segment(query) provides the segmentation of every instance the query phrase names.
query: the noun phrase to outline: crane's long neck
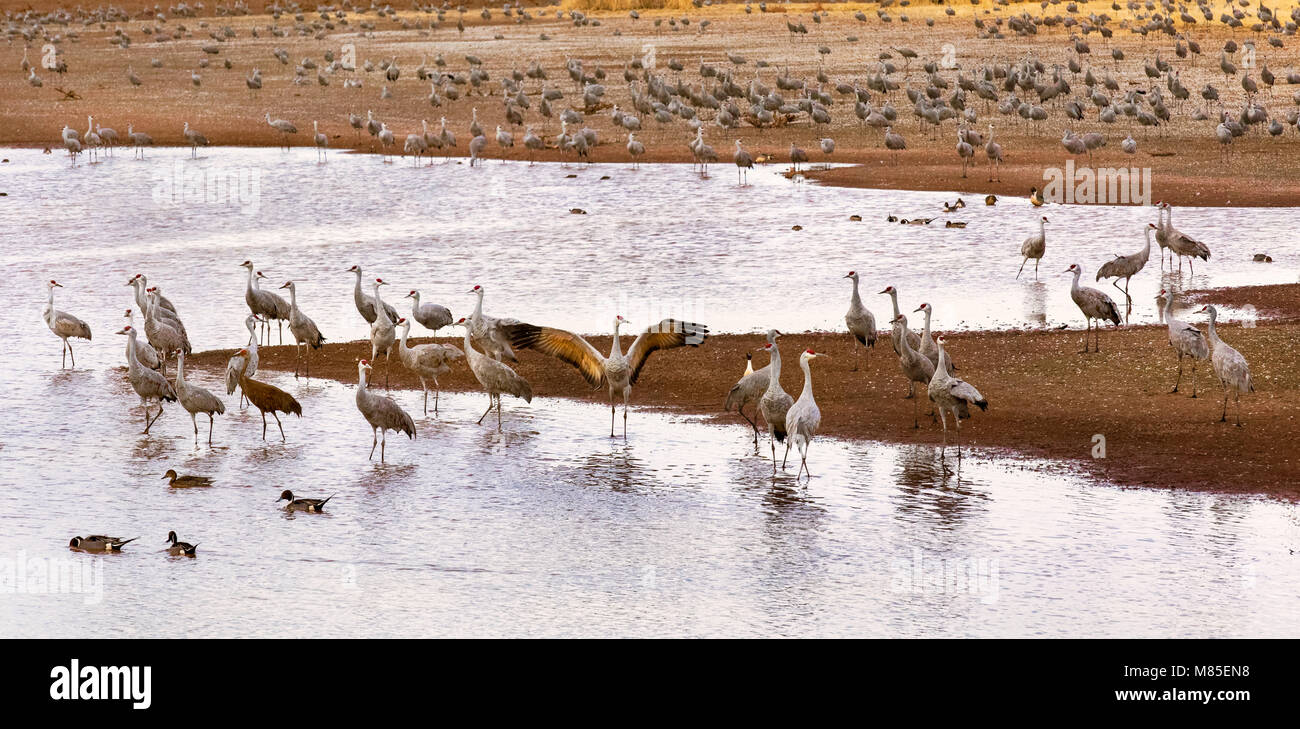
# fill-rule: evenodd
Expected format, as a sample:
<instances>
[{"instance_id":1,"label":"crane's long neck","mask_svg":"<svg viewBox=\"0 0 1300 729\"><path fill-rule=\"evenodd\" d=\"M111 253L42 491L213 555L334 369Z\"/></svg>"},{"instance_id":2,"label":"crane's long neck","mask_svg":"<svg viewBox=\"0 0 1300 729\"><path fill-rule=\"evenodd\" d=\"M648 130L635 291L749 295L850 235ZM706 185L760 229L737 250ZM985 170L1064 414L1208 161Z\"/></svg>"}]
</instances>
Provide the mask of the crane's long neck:
<instances>
[{"instance_id":1,"label":"crane's long neck","mask_svg":"<svg viewBox=\"0 0 1300 729\"><path fill-rule=\"evenodd\" d=\"M811 399L813 396L813 386L809 359L805 357L801 357L800 362L800 366L804 374L804 388L801 397L806 396Z\"/></svg>"},{"instance_id":2,"label":"crane's long neck","mask_svg":"<svg viewBox=\"0 0 1300 729\"><path fill-rule=\"evenodd\" d=\"M771 348L771 357L769 365L770 370L768 391L774 393L780 390L781 359L779 348L775 343Z\"/></svg>"},{"instance_id":3,"label":"crane's long neck","mask_svg":"<svg viewBox=\"0 0 1300 729\"><path fill-rule=\"evenodd\" d=\"M420 307L420 295L418 291L415 291L410 295L413 300L412 309L414 311L418 311Z\"/></svg>"},{"instance_id":4,"label":"crane's long neck","mask_svg":"<svg viewBox=\"0 0 1300 729\"><path fill-rule=\"evenodd\" d=\"M410 328L409 326L404 326L399 328L400 333L399 338L400 345L402 349L407 349L407 341Z\"/></svg>"},{"instance_id":5,"label":"crane's long neck","mask_svg":"<svg viewBox=\"0 0 1300 729\"><path fill-rule=\"evenodd\" d=\"M362 278L362 272L358 267L355 272L356 274L356 279L354 287L354 294L359 300L362 296L361 284Z\"/></svg>"},{"instance_id":6,"label":"crane's long neck","mask_svg":"<svg viewBox=\"0 0 1300 729\"><path fill-rule=\"evenodd\" d=\"M142 313L143 314L147 308L147 305L144 294L144 287L139 278L138 277L131 282L133 287L137 304Z\"/></svg>"},{"instance_id":7,"label":"crane's long neck","mask_svg":"<svg viewBox=\"0 0 1300 729\"><path fill-rule=\"evenodd\" d=\"M616 321L614 327L611 348L611 359L622 356L619 329L620 322Z\"/></svg>"},{"instance_id":8,"label":"crane's long neck","mask_svg":"<svg viewBox=\"0 0 1300 729\"><path fill-rule=\"evenodd\" d=\"M48 301L46 314L47 322L53 322L56 317L56 312L54 302L54 287L50 286L48 289Z\"/></svg>"},{"instance_id":9,"label":"crane's long neck","mask_svg":"<svg viewBox=\"0 0 1300 729\"><path fill-rule=\"evenodd\" d=\"M252 291L256 289L256 285L255 274L254 269L250 266L248 270L248 275L247 290Z\"/></svg>"},{"instance_id":10,"label":"crane's long neck","mask_svg":"<svg viewBox=\"0 0 1300 729\"><path fill-rule=\"evenodd\" d=\"M1211 341L1216 347L1221 342L1217 333L1216 322L1217 315L1212 309L1209 313L1209 322L1208 327L1209 337Z\"/></svg>"},{"instance_id":11,"label":"crane's long neck","mask_svg":"<svg viewBox=\"0 0 1300 729\"><path fill-rule=\"evenodd\" d=\"M1145 245L1143 251L1143 257L1144 261L1149 256L1151 245L1151 228L1145 228Z\"/></svg>"},{"instance_id":12,"label":"crane's long neck","mask_svg":"<svg viewBox=\"0 0 1300 729\"><path fill-rule=\"evenodd\" d=\"M1081 269L1076 268L1073 273L1073 279L1071 289L1073 291L1079 291L1079 282L1081 271Z\"/></svg>"},{"instance_id":13,"label":"crane's long neck","mask_svg":"<svg viewBox=\"0 0 1300 729\"><path fill-rule=\"evenodd\" d=\"M134 375L139 367L136 358L137 345L135 330L128 331L127 350L128 370Z\"/></svg>"},{"instance_id":14,"label":"crane's long neck","mask_svg":"<svg viewBox=\"0 0 1300 729\"><path fill-rule=\"evenodd\" d=\"M484 292L481 288L476 292L477 296L477 300L476 307L474 311L475 320L481 318L482 312Z\"/></svg>"},{"instance_id":15,"label":"crane's long neck","mask_svg":"<svg viewBox=\"0 0 1300 729\"><path fill-rule=\"evenodd\" d=\"M938 363L935 369L936 376L940 375L946 377L949 367L948 357L945 350L940 343L938 346Z\"/></svg>"},{"instance_id":16,"label":"crane's long neck","mask_svg":"<svg viewBox=\"0 0 1300 729\"><path fill-rule=\"evenodd\" d=\"M296 300L296 287L293 286L289 287L290 301L291 309L297 309Z\"/></svg>"},{"instance_id":17,"label":"crane's long neck","mask_svg":"<svg viewBox=\"0 0 1300 729\"><path fill-rule=\"evenodd\" d=\"M891 298L893 311L895 318L898 318L901 314L899 309L896 290L891 289L889 293Z\"/></svg>"},{"instance_id":18,"label":"crane's long neck","mask_svg":"<svg viewBox=\"0 0 1300 729\"><path fill-rule=\"evenodd\" d=\"M251 318L246 319L246 327L250 334L250 351L256 351L257 338L256 335L256 320Z\"/></svg>"},{"instance_id":19,"label":"crane's long neck","mask_svg":"<svg viewBox=\"0 0 1300 729\"><path fill-rule=\"evenodd\" d=\"M923 335L927 340L930 336L931 326L931 315L932 311L928 306L924 311L924 316Z\"/></svg>"},{"instance_id":20,"label":"crane's long neck","mask_svg":"<svg viewBox=\"0 0 1300 729\"><path fill-rule=\"evenodd\" d=\"M862 303L859 291L859 281L857 277L853 277L852 282L853 287L851 301L854 305L861 305Z\"/></svg>"},{"instance_id":21,"label":"crane's long neck","mask_svg":"<svg viewBox=\"0 0 1300 729\"><path fill-rule=\"evenodd\" d=\"M1040 227L1040 237L1045 238L1045 221L1040 219L1039 223Z\"/></svg>"},{"instance_id":22,"label":"crane's long neck","mask_svg":"<svg viewBox=\"0 0 1300 729\"><path fill-rule=\"evenodd\" d=\"M479 353L472 347L470 330L467 324L464 328L464 342L463 342L466 352L467 358L473 357Z\"/></svg>"},{"instance_id":23,"label":"crane's long neck","mask_svg":"<svg viewBox=\"0 0 1300 729\"><path fill-rule=\"evenodd\" d=\"M1173 316L1173 295L1171 291L1165 295L1164 314L1167 321Z\"/></svg>"},{"instance_id":24,"label":"crane's long neck","mask_svg":"<svg viewBox=\"0 0 1300 729\"><path fill-rule=\"evenodd\" d=\"M359 381L358 386L359 392L363 393L367 391L367 379L365 367L361 367L359 370Z\"/></svg>"},{"instance_id":25,"label":"crane's long neck","mask_svg":"<svg viewBox=\"0 0 1300 729\"><path fill-rule=\"evenodd\" d=\"M374 291L376 321L380 321L384 324L391 324L381 297L380 286L376 284Z\"/></svg>"},{"instance_id":26,"label":"crane's long neck","mask_svg":"<svg viewBox=\"0 0 1300 729\"><path fill-rule=\"evenodd\" d=\"M184 382L184 354L183 350L178 353L177 364L176 382L178 386L183 386Z\"/></svg>"}]
</instances>

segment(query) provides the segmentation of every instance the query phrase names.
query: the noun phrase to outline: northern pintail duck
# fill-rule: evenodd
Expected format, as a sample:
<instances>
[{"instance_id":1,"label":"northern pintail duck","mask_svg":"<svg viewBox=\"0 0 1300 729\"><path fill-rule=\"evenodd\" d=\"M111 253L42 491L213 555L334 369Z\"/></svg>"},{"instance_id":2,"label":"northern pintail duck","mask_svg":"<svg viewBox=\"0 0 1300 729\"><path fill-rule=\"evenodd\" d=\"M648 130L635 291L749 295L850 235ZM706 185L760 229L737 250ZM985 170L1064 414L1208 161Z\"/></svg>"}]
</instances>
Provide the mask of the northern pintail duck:
<instances>
[{"instance_id":1,"label":"northern pintail duck","mask_svg":"<svg viewBox=\"0 0 1300 729\"><path fill-rule=\"evenodd\" d=\"M122 547L139 538L124 539L101 535L91 535L86 537L74 536L69 543L70 549L91 552L114 552L121 551Z\"/></svg>"},{"instance_id":2,"label":"northern pintail duck","mask_svg":"<svg viewBox=\"0 0 1300 729\"><path fill-rule=\"evenodd\" d=\"M175 531L169 531L167 541L170 545L167 550L170 555L177 556L184 556L195 557L197 545L179 541Z\"/></svg>"},{"instance_id":3,"label":"northern pintail duck","mask_svg":"<svg viewBox=\"0 0 1300 729\"><path fill-rule=\"evenodd\" d=\"M285 500L289 502L284 508L288 510L298 510L321 513L326 503L334 497L332 495L323 499L305 498L298 498L289 490L284 490L277 501Z\"/></svg>"},{"instance_id":4,"label":"northern pintail duck","mask_svg":"<svg viewBox=\"0 0 1300 729\"><path fill-rule=\"evenodd\" d=\"M212 478L204 476L184 475L185 476L178 475L175 470L169 469L162 478L169 479L169 486L177 488L200 487L211 486L213 482Z\"/></svg>"}]
</instances>

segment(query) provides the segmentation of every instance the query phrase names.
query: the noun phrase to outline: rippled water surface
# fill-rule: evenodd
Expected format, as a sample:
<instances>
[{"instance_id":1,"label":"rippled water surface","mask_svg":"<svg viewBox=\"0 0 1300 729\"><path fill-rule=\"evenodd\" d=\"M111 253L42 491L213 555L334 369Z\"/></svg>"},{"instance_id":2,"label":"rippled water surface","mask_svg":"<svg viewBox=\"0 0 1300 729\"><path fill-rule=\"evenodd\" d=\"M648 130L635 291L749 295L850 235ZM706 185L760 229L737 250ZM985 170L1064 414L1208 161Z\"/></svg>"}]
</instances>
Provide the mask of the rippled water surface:
<instances>
[{"instance_id":1,"label":"rippled water surface","mask_svg":"<svg viewBox=\"0 0 1300 729\"><path fill-rule=\"evenodd\" d=\"M178 149L69 169L65 158L6 149L0 221L7 238L0 264L13 302L0 324L5 418L0 423L0 582L0 634L7 636L694 635L1030 636L1035 635L1297 635L1300 528L1293 506L1264 500L1115 488L1073 478L1052 464L966 458L958 474L945 472L934 449L817 440L810 483L773 477L743 428L708 425L689 417L634 411L629 441L605 438L601 407L559 400L507 401L505 432L473 424L486 403L482 394L445 395L440 418L417 418L418 440L391 438L387 465L366 462L368 428L355 410L351 386L263 374L301 399L307 417L286 419L287 443L261 441L259 417L233 408L217 421L215 447L195 447L188 419L172 405L148 437L122 368L121 310L133 305L124 281L141 270L177 304L197 349L242 345L244 257L277 282L293 277L302 303L333 342L365 336L352 304L350 264L465 312L470 284L488 287L488 312L600 332L616 312L642 321L670 313L706 321L717 331L836 328L848 299L844 271L859 269L869 304L883 314L889 301L873 292L895 284L909 310L924 299L934 303L940 326L996 327L1074 321L1062 269L1075 260L1092 269L1112 252L1137 250L1150 209L1054 208L1041 284L1013 280L1019 244L1037 215L1021 200L963 210L966 230L891 226L884 215L934 215L944 194L832 189L788 182L767 169L742 190L726 166L703 182L685 167L451 165L417 168L342 153L317 166L314 153L213 149L194 162ZM1195 286L1286 280L1296 244L1285 225L1295 211L1186 210L1174 222L1210 242L1216 259L1198 269ZM59 371L59 344L39 319L48 277L64 283L57 304L92 325L94 341L76 343L78 369ZM100 574L102 591L46 595L34 575L51 567ZM123 554L100 560L65 549L72 534L141 535ZM326 514L286 516L273 501L285 487L308 496L336 495ZM237 204L206 203L195 191L231 174L244 182ZM170 491L160 477L167 467L217 478L210 490ZM195 560L169 558L160 551L168 529L201 546ZM1134 299L1147 300L1160 284L1157 266L1133 282ZM221 373L198 371L192 379L219 392ZM1247 253L1267 249L1279 264L1250 265ZM417 412L419 395L401 391L397 400ZM1140 303L1134 319L1154 315Z\"/></svg>"}]
</instances>

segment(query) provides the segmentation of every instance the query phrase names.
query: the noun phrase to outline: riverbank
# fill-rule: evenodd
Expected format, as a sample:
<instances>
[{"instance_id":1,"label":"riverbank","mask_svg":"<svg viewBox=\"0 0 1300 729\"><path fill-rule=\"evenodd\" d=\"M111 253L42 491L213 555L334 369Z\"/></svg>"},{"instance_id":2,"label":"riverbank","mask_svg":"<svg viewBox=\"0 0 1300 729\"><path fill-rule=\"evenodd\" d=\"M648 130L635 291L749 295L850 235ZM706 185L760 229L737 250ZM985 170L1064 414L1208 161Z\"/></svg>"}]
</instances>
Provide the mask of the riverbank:
<instances>
[{"instance_id":1,"label":"riverbank","mask_svg":"<svg viewBox=\"0 0 1300 729\"><path fill-rule=\"evenodd\" d=\"M1101 333L1101 354L1081 354L1082 331L1038 330L951 332L948 347L963 376L987 397L991 406L963 424L963 445L1014 457L1051 460L1105 482L1122 485L1261 495L1291 500L1300 496L1300 417L1300 376L1296 368L1296 343L1300 341L1300 284L1193 292L1188 300L1237 310L1248 304L1271 318L1252 323L1221 322L1220 335L1248 359L1257 392L1242 397L1243 427L1235 427L1230 403L1228 423L1219 423L1223 394L1207 362L1198 367L1198 398L1191 399L1190 366L1180 393L1170 394L1178 366L1163 326L1108 327ZM820 435L864 441L940 445L942 430L925 415L929 403L922 399L920 429L913 428L913 403L902 399L907 390L887 335L882 335L861 371L853 372L850 338L844 333L790 332L780 341L788 362L781 383L797 398L803 384L793 354L808 347L831 356L814 363L814 387L823 418ZM723 398L744 370L745 355L763 344L761 335L715 335L698 349L686 348L655 353L634 391L629 425L630 437L636 438L636 409L652 407L744 424L734 413L722 413ZM571 367L531 351L523 351L515 370L531 382L536 396L579 398L603 404L608 395L591 389ZM357 359L369 356L369 342L346 342L313 353L312 376L355 383ZM419 382L395 361L390 374L395 398L414 415L420 411ZM293 348L275 346L261 349L262 370L293 371ZM463 361L441 380L445 391L480 391ZM186 365L221 370L233 350L217 350L195 354ZM608 335L588 338L602 353L610 348ZM1204 327L1205 316L1193 309L1181 317ZM1093 457L1097 434L1105 438L1104 458ZM381 360L373 375L382 383L384 365ZM600 432L607 424L597 418L589 426ZM456 338L441 338L433 340L461 344ZM443 418L472 416L443 412ZM767 356L755 355L760 367Z\"/></svg>"},{"instance_id":2,"label":"riverbank","mask_svg":"<svg viewBox=\"0 0 1300 729\"><path fill-rule=\"evenodd\" d=\"M1091 107L1082 120L1069 120L1052 101L1046 123L1031 124L970 97L982 134L992 122L1005 159L998 182L989 182L981 148L965 178L949 120L937 136L914 114L903 90L873 95L873 105L896 107L895 131L907 137L908 150L893 153L883 148L883 130L864 125L854 114L852 99L834 89L840 83L863 85L876 54L892 52L898 85L925 86L922 62L954 47L959 70L970 76L986 65L1032 56L1051 69L1075 59L1066 28L1043 26L1035 35L1006 40L978 37L971 21L991 18L985 6L908 7L909 21L878 19L875 4L832 6L818 24L807 22L815 5L789 4L746 15L737 3L701 9L685 6L695 24L669 31L666 20L683 17L682 11L647 10L640 21L621 13L590 13L601 25L579 26L538 9L526 23L494 11L488 20L467 12L461 33L453 11L435 28L428 13L356 14L314 34L284 33L290 19L259 15L213 18L207 30L170 18L149 36L139 31L150 24L140 16L124 23L89 24L57 48L69 67L63 75L37 66L44 85L34 88L20 71L23 43L0 48L0 86L0 145L47 147L55 154L63 152L58 132L65 124L84 132L88 115L125 138L128 124L152 136L156 145L183 146L186 122L215 145L275 147L285 140L264 118L288 119L299 131L287 139L295 147L311 146L314 120L334 151L383 152L377 139L348 125L348 115L372 111L396 136L389 153L400 154L406 134L437 127L442 116L460 141L454 153L467 156L470 122L476 113L488 140L485 156L525 160L524 128L506 121L500 80L536 62L549 77L522 81L531 101L522 120L548 143L531 157L557 161L558 114L570 106L585 112L582 123L601 137L589 160L627 162L626 131L612 124L612 106L633 107L623 73L629 61L653 49L659 75L698 88L700 63L731 70L742 85L756 78L770 89L781 72L831 94L830 123L813 125L803 113L773 127L722 129L705 113L704 136L719 155L712 174L735 175L731 157L737 139L757 158L788 167L791 144L807 150L812 162L850 163L850 167L808 171L808 177L829 185L1025 196L1031 186L1043 187L1045 169L1065 166L1062 129L1105 134L1109 142L1076 165L1151 168L1151 197L1180 206L1290 206L1300 199L1300 155L1291 154L1298 129L1288 124L1278 138L1258 128L1234 141L1228 158L1214 136L1215 120L1194 120L1197 99L1174 106L1171 120L1152 130L1126 117L1105 125ZM1161 51L1192 92L1211 82L1220 87L1220 107L1233 115L1246 98L1240 84L1223 76L1208 58L1178 59L1169 40L1118 31L1106 46L1124 50L1127 60L1113 63L1098 42L1088 68L1113 76L1122 92L1146 90L1143 61ZM643 162L689 162L692 132L684 118L661 124L642 113ZM474 55L490 79L477 88L463 83L456 101L440 91L437 107L430 104L430 82L417 79L417 68L467 75L466 55ZM604 100L588 109L564 69L569 57L606 73ZM1285 121L1294 87L1279 83L1276 92L1257 96L1274 117ZM318 73L328 52L339 58L345 45L355 54L356 72ZM1196 29L1208 57L1231 36L1218 24ZM1295 59L1260 42L1258 54L1282 78ZM1117 15L1116 22L1137 22L1108 3L1078 3L1079 12ZM543 85L565 94L552 103L553 118L542 118L537 107ZM515 147L500 149L493 133L498 123L515 135ZM812 27L805 37L792 37L784 24L791 17ZM403 71L390 83L377 65L391 57ZM892 49L913 46L923 57L905 64ZM244 82L255 66L262 71L262 88L251 91ZM1136 154L1124 154L1119 143L1129 133L1138 141ZM828 158L818 148L820 138L833 137L836 150ZM128 48L110 43L121 30L134 38ZM234 34L216 44L210 36L218 25ZM305 59L315 66L296 83L296 69ZM35 42L26 54L38 64L43 46ZM1078 95L1086 90L1081 77L1067 74ZM745 63L733 66L726 54L743 55ZM679 74L666 68L675 59L685 67ZM696 30L701 19L711 21L706 33ZM160 31L180 34L159 43ZM360 87L344 88L344 80L361 81ZM956 69L941 73L952 85ZM1004 13L1030 9L1017 3ZM285 64L272 54L283 49Z\"/></svg>"}]
</instances>

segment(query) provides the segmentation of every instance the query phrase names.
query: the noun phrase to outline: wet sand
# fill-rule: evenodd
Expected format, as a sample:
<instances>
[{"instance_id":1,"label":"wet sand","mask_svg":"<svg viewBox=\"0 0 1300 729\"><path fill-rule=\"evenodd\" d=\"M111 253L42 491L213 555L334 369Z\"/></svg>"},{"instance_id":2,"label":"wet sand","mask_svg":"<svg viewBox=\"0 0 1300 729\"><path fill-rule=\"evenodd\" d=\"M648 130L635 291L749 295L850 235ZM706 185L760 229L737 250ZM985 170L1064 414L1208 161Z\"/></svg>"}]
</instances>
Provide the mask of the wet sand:
<instances>
[{"instance_id":1,"label":"wet sand","mask_svg":"<svg viewBox=\"0 0 1300 729\"><path fill-rule=\"evenodd\" d=\"M1242 398L1243 427L1235 427L1230 403L1228 423L1219 423L1223 393L1207 361L1198 368L1198 398L1191 398L1190 366L1180 394L1170 394L1178 366L1163 326L1108 327L1101 333L1101 354L1081 354L1082 331L1028 330L949 333L949 350L960 369L957 374L977 386L991 406L963 424L963 445L1002 456L1055 459L1061 468L1120 485L1199 490L1295 499L1300 495L1300 421L1300 374L1295 366L1300 332L1300 284L1195 292L1189 301L1239 308L1249 303L1269 318L1247 327L1238 321L1221 322L1220 335L1248 359L1257 391ZM789 332L780 340L785 358L782 385L797 399L803 385L795 354L808 347L831 356L814 362L814 389L824 419L819 434L863 441L941 444L941 427L925 415L929 402L921 399L920 429L913 428L913 407L887 335L881 337L861 370L854 373L849 336L845 333ZM633 393L628 437L637 438L637 409L655 407L743 425L737 414L721 412L726 393L744 371L745 355L763 344L760 335L712 335L703 346L655 353ZM536 395L608 402L604 391L592 391L572 368L535 352L523 351L515 369L532 383ZM312 375L355 384L357 359L370 356L369 342L329 343L313 359ZM420 412L419 382L394 361L390 377L396 399L413 414ZM261 368L291 372L294 364L292 347L263 347ZM449 391L480 390L463 361L441 383ZM232 349L195 354L192 365L222 371ZM1092 458L1095 434L1105 437L1106 458ZM1205 316L1192 310L1179 316L1204 328ZM609 336L588 338L601 352L608 352ZM609 423L597 416L589 425L601 434ZM381 360L372 374L382 384L385 370ZM506 416L523 403L506 398ZM816 474L816 442L809 461ZM462 345L459 339L441 338L434 340Z\"/></svg>"},{"instance_id":2,"label":"wet sand","mask_svg":"<svg viewBox=\"0 0 1300 729\"><path fill-rule=\"evenodd\" d=\"M768 12L746 15L739 4L645 12L634 22L624 12L592 13L603 25L578 28L556 19L554 7L532 9L534 20L518 25L495 9L487 22L475 10L465 14L466 31L457 33L454 10L438 29L427 28L433 15L402 11L397 22L354 13L319 40L306 36L272 37L269 26L292 27L291 16L172 18L162 28L187 27L185 38L158 44L141 32L144 20L80 27L58 46L70 69L65 75L39 68L45 86L33 89L19 70L22 42L0 48L0 97L0 144L50 147L59 154L58 131L65 123L83 131L88 114L125 137L128 123L152 135L158 145L183 145L182 126L187 121L217 145L276 146L281 136L264 122L264 113L296 123L295 146L310 145L311 122L318 119L334 150L379 151L378 143L348 126L347 115L371 110L394 130L399 154L404 136L444 116L459 139L457 154L467 155L469 121L474 108L489 137L488 156L501 156L492 133L505 120L499 79L535 60L550 73L547 85L565 92L554 113L582 101L562 66L567 56L606 70L607 101L591 110L584 121L602 135L592 161L626 161L625 134L610 121L612 104L631 105L622 71L627 60L655 46L659 72L675 80L666 63L675 58L687 66L680 78L698 86L700 61L731 68L725 52L739 53L749 59L734 72L742 85L754 76L760 57L772 65L756 72L771 87L779 69L814 83L818 68L826 72L834 101L831 124L812 126L804 116L783 127L720 129L706 116L705 134L720 156L712 174L735 175L730 153L737 138L756 156L771 155L772 164L787 165L791 142L807 150L814 165L826 161L816 145L820 137L834 137L837 147L829 161L855 166L808 173L822 184L1025 196L1031 186L1042 187L1044 167L1063 167L1068 156L1059 142L1063 128L1107 134L1109 144L1095 153L1094 166L1152 168L1152 197L1180 205L1277 206L1300 202L1300 157L1293 125L1276 140L1259 128L1236 140L1228 162L1213 135L1215 122L1190 119L1206 82L1219 87L1222 108L1235 115L1245 98L1238 79L1221 75L1215 60L1225 39L1256 37L1259 57L1282 79L1296 64L1293 48L1271 49L1259 33L1230 33L1218 23L1194 27L1205 54L1185 61L1174 57L1171 38L1141 37L1116 27L1132 15L1096 1L1079 4L1079 18L1095 12L1114 17L1115 36L1109 43L1092 35L1093 52L1083 61L1118 80L1122 91L1149 87L1142 64L1159 50L1192 92L1192 100L1172 106L1174 121L1150 132L1128 121L1107 125L1090 109L1085 121L1071 123L1053 101L1049 120L1034 128L1016 116L1004 116L976 100L979 132L993 122L1006 159L998 182L989 182L982 149L965 179L949 121L934 139L913 115L901 90L888 97L899 111L896 129L907 137L909 149L898 154L883 150L882 133L857 121L849 98L834 92L836 82L863 82L881 49L910 45L922 55L893 77L918 89L926 83L921 64L950 42L965 73L1032 54L1050 68L1071 58L1067 27L1042 28L1033 38L978 39L972 21L1041 10L1036 4L997 7L957 5L949 18L941 6L890 7L891 23L876 18L874 4L825 6L831 13L820 23L810 23L811 4L772 5ZM439 52L448 61L444 71L465 73L467 52L479 56L490 76L481 91L431 108L428 83L415 78L422 56L431 70ZM643 117L644 162L690 162L690 131L682 119L663 125ZM355 43L358 72L332 74L329 85L292 83L295 65L305 57L322 64L324 51ZM560 126L537 115L538 80L524 82L534 102L525 119L549 144L535 159L560 159L553 142ZM1273 92L1259 95L1272 115L1285 121L1296 87L1280 83ZM404 72L395 84L360 66L395 56ZM237 34L212 55L201 52L210 32L227 25ZM810 26L809 36L792 39L784 27L790 16ZM250 92L243 81L255 65L264 72L263 90ZM652 21L685 16L696 22L676 32ZM121 27L135 40L125 51L106 42ZM196 89L188 76L204 56L211 61ZM516 145L505 156L523 161L523 128L515 127ZM1139 143L1137 155L1125 155L1118 144L1130 132ZM1065 72L1076 97L1086 91L1081 77ZM1110 60L1109 47L1122 47L1128 57L1118 65ZM291 62L284 66L271 55L274 48L286 48ZM364 80L361 89L342 88L349 76ZM128 64L143 81L139 87L127 82ZM374 32L358 34L360 22L376 23ZM33 63L40 58L39 41L28 52ZM705 33L697 32L699 19L713 23ZM390 86L395 98L379 98L384 85ZM852 17L859 8L868 14L867 23ZM75 92L76 100L65 98L59 89Z\"/></svg>"}]
</instances>

